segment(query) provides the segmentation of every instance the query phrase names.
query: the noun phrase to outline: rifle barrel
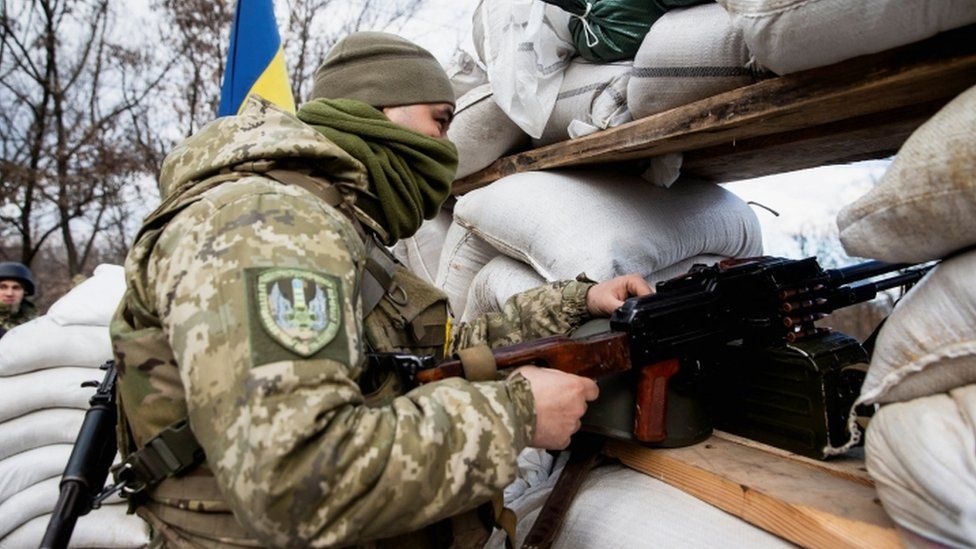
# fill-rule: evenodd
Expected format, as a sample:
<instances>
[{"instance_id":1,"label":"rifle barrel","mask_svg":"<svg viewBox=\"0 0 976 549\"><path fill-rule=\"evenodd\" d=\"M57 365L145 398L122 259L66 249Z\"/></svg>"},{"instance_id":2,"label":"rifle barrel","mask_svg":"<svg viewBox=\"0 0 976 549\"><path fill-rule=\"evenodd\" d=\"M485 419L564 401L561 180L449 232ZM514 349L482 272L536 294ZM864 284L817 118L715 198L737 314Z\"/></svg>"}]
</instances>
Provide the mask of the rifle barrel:
<instances>
[{"instance_id":1,"label":"rifle barrel","mask_svg":"<svg viewBox=\"0 0 976 549\"><path fill-rule=\"evenodd\" d=\"M79 515L78 508L85 506L85 499L88 495L87 487L83 483L76 481L62 482L60 494L48 526L40 545L40 549L62 549L68 546L75 524Z\"/></svg>"}]
</instances>

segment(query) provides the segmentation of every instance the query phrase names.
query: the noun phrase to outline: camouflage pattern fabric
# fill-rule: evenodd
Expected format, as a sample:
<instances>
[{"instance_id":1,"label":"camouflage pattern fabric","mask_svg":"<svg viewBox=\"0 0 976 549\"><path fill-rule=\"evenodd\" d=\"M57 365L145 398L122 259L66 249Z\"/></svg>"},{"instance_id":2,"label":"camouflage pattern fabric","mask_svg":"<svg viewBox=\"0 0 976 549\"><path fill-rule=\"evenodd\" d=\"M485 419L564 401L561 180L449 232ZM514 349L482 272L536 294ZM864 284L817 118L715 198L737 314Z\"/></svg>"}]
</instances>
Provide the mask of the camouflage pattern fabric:
<instances>
[{"instance_id":1,"label":"camouflage pattern fabric","mask_svg":"<svg viewBox=\"0 0 976 549\"><path fill-rule=\"evenodd\" d=\"M500 491L516 477L516 456L534 435L534 406L528 382L519 375L507 381L472 383L457 379L420 387L380 408L367 406L359 385L367 337L373 346L394 345L391 334L417 327L396 308L379 307L364 321L358 296L365 263L365 247L350 219L308 189L280 183L261 174L269 159L331 180L340 190L365 185L363 167L319 134L268 103L251 99L241 114L210 123L167 157L161 181L164 203L147 219L126 262L127 292L110 328L120 375L121 443L124 452L145 442L164 427L186 415L209 459L196 473L160 484L140 511L157 528L157 544L176 546L239 546L259 544L275 546L342 546L406 533L474 507ZM513 298L502 313L456 327L453 347L479 343L497 345L569 331L584 318L587 284L569 282L542 288ZM428 304L417 309L431 310L438 290L429 288ZM422 334L415 341L434 341Z\"/></svg>"},{"instance_id":2,"label":"camouflage pattern fabric","mask_svg":"<svg viewBox=\"0 0 976 549\"><path fill-rule=\"evenodd\" d=\"M0 305L0 333L6 332L19 325L27 322L37 317L38 312L35 306L27 300L23 300L16 309L4 305Z\"/></svg>"}]
</instances>

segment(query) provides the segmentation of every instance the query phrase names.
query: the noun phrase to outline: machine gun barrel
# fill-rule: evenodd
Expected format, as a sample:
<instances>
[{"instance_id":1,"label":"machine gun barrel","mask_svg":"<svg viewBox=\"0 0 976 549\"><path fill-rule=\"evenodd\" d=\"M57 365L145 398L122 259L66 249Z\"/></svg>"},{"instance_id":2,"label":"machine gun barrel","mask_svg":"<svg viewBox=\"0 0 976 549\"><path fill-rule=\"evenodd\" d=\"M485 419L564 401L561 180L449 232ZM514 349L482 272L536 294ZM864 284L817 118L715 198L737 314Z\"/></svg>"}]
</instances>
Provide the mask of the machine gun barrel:
<instances>
[{"instance_id":1,"label":"machine gun barrel","mask_svg":"<svg viewBox=\"0 0 976 549\"><path fill-rule=\"evenodd\" d=\"M912 264L900 263L890 263L873 260L837 269L829 269L825 271L829 281L838 286L888 273L905 269L912 266Z\"/></svg>"},{"instance_id":2,"label":"machine gun barrel","mask_svg":"<svg viewBox=\"0 0 976 549\"><path fill-rule=\"evenodd\" d=\"M874 299L878 293L888 289L914 284L924 276L933 267L927 266L909 270L898 275L877 281L867 281L837 288L830 297L828 304L830 310L840 308Z\"/></svg>"}]
</instances>

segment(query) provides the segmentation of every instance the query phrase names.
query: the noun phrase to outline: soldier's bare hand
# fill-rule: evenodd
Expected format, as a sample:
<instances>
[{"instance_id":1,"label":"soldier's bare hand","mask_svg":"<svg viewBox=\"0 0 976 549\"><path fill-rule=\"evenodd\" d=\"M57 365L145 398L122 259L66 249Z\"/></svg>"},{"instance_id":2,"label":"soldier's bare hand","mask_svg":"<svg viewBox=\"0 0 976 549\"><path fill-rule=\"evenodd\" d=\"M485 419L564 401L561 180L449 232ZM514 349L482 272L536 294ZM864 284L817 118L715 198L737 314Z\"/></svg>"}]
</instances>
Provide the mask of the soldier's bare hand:
<instances>
[{"instance_id":1,"label":"soldier's bare hand","mask_svg":"<svg viewBox=\"0 0 976 549\"><path fill-rule=\"evenodd\" d=\"M586 300L587 308L590 315L595 318L602 317L609 317L628 297L645 295L653 293L654 289L638 274L630 274L620 276L592 286L587 293Z\"/></svg>"},{"instance_id":2,"label":"soldier's bare hand","mask_svg":"<svg viewBox=\"0 0 976 549\"><path fill-rule=\"evenodd\" d=\"M580 419L587 409L586 402L597 399L599 389L593 380L556 370L529 366L524 366L515 371L528 379L535 400L536 416L536 431L530 446L539 448L557 450L566 448L569 444L571 435L580 428Z\"/></svg>"}]
</instances>

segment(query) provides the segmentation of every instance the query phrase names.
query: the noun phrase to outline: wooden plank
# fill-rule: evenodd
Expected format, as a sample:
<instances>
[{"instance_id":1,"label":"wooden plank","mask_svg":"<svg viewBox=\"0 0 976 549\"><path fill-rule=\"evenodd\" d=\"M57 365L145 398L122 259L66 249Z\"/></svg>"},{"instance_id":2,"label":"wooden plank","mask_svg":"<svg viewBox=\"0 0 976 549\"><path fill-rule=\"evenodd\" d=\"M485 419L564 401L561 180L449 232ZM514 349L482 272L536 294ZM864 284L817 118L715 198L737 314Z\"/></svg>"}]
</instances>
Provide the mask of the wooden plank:
<instances>
[{"instance_id":1,"label":"wooden plank","mask_svg":"<svg viewBox=\"0 0 976 549\"><path fill-rule=\"evenodd\" d=\"M976 83L976 24L941 34L926 41L828 66L766 80L584 137L562 142L502 158L487 168L455 182L453 193L460 194L485 185L501 177L522 171L647 158L661 154L729 146L762 137L769 138L749 143L754 153L763 149L760 145L797 141L798 133L808 129L808 137L830 136L832 130L847 132L855 142L879 140L878 145L861 147L874 154L889 154L923 118L902 117L897 123L907 124L895 137L883 131L859 133L853 130L877 127L886 119L885 113L896 113L922 104L929 113ZM835 147L836 154L821 153L815 160L820 163L851 158L842 147ZM720 170L702 170L714 179L728 180ZM719 148L703 155L714 158ZM853 127L837 124L844 121L852 121ZM689 155L693 166L696 157Z\"/></svg>"},{"instance_id":2,"label":"wooden plank","mask_svg":"<svg viewBox=\"0 0 976 549\"><path fill-rule=\"evenodd\" d=\"M767 136L741 140L685 153L682 171L687 176L722 183L820 166L893 156L911 133L945 104L940 101L920 104L901 109L846 120L835 123Z\"/></svg>"},{"instance_id":3,"label":"wooden plank","mask_svg":"<svg viewBox=\"0 0 976 549\"><path fill-rule=\"evenodd\" d=\"M882 508L873 488L822 467L774 455L758 449L713 436L705 442L685 448L653 449L619 441L609 441L605 452L629 467L646 473L770 532L802 546L818 548L857 547L900 547L901 542L895 526Z\"/></svg>"}]
</instances>

